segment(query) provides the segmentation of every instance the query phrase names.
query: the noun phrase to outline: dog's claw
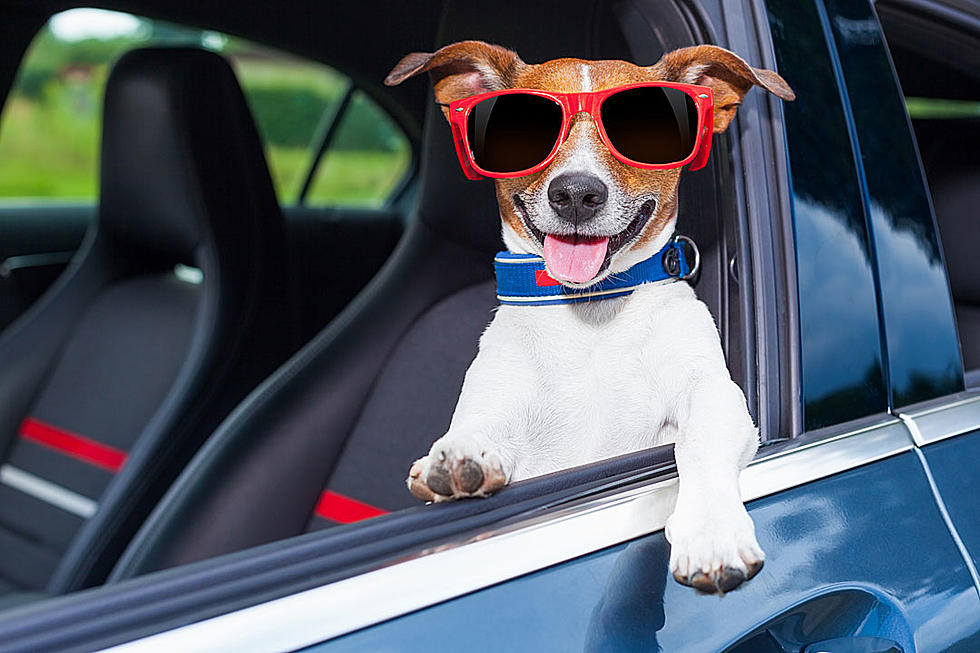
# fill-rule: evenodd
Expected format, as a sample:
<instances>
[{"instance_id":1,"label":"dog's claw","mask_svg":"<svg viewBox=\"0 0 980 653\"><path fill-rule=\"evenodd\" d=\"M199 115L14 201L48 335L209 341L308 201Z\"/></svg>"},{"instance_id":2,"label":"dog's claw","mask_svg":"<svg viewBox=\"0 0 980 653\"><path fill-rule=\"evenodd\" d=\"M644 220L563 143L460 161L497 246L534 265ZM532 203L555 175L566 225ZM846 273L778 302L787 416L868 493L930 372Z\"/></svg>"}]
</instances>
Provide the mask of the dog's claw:
<instances>
[{"instance_id":1,"label":"dog's claw","mask_svg":"<svg viewBox=\"0 0 980 653\"><path fill-rule=\"evenodd\" d=\"M697 572L691 576L689 582L690 586L701 592L708 593L715 593L716 589L715 582L706 574L702 572Z\"/></svg>"},{"instance_id":2,"label":"dog's claw","mask_svg":"<svg viewBox=\"0 0 980 653\"><path fill-rule=\"evenodd\" d=\"M418 460L410 470L407 482L410 491L415 498L425 502L430 502L434 500L435 496L426 483L421 479L422 467Z\"/></svg>"},{"instance_id":3,"label":"dog's claw","mask_svg":"<svg viewBox=\"0 0 980 653\"><path fill-rule=\"evenodd\" d=\"M723 593L729 592L740 586L746 578L746 574L737 569L726 567L721 571L716 580L716 584L719 591Z\"/></svg>"},{"instance_id":4,"label":"dog's claw","mask_svg":"<svg viewBox=\"0 0 980 653\"><path fill-rule=\"evenodd\" d=\"M699 592L706 594L723 594L732 591L757 574L762 567L762 562L751 566L748 574L739 569L731 567L726 567L720 570L708 573L699 570L689 577L675 572L673 575L676 581L684 585L692 587Z\"/></svg>"},{"instance_id":5,"label":"dog's claw","mask_svg":"<svg viewBox=\"0 0 980 653\"><path fill-rule=\"evenodd\" d=\"M668 522L665 534L671 545L670 570L675 580L680 584L692 587L698 592L708 594L724 594L736 589L759 573L764 563L764 555L755 538L753 524L743 506L737 504L723 515L706 515L688 510L675 511Z\"/></svg>"}]
</instances>

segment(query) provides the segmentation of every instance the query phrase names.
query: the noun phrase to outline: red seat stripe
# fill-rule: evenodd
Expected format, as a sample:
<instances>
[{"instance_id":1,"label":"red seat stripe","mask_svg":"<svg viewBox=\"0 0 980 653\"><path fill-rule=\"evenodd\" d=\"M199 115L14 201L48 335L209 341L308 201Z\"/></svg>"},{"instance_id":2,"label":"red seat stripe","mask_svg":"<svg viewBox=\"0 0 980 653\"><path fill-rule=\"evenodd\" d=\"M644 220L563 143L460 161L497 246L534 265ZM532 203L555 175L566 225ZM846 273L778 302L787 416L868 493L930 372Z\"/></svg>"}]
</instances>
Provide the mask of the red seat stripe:
<instances>
[{"instance_id":1,"label":"red seat stripe","mask_svg":"<svg viewBox=\"0 0 980 653\"><path fill-rule=\"evenodd\" d=\"M19 433L21 437L92 465L100 467L112 472L116 472L120 470L126 459L126 452L54 426L28 416L21 422Z\"/></svg>"},{"instance_id":2,"label":"red seat stripe","mask_svg":"<svg viewBox=\"0 0 980 653\"><path fill-rule=\"evenodd\" d=\"M321 495L315 510L318 516L340 523L349 523L371 518L387 513L388 511L383 510L343 495L326 489Z\"/></svg>"}]
</instances>

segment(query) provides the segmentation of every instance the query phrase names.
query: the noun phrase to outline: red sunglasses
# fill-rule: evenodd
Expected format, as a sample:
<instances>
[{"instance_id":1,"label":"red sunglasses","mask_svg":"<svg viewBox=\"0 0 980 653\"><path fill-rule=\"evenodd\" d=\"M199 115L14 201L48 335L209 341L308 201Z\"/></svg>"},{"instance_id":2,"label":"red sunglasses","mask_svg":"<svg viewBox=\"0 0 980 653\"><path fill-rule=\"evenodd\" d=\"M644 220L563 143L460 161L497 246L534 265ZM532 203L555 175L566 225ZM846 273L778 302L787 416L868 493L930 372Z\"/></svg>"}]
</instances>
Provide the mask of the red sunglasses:
<instances>
[{"instance_id":1,"label":"red sunglasses","mask_svg":"<svg viewBox=\"0 0 980 653\"><path fill-rule=\"evenodd\" d=\"M707 162L712 138L713 96L709 87L669 82L648 82L622 86L594 92L558 93L529 89L512 89L483 93L449 103L450 120L458 158L468 179L519 177L536 173L549 165L568 136L572 117L582 111L592 116L601 140L616 159L627 165L643 169L666 169L691 164L690 170L702 168Z\"/></svg>"}]
</instances>

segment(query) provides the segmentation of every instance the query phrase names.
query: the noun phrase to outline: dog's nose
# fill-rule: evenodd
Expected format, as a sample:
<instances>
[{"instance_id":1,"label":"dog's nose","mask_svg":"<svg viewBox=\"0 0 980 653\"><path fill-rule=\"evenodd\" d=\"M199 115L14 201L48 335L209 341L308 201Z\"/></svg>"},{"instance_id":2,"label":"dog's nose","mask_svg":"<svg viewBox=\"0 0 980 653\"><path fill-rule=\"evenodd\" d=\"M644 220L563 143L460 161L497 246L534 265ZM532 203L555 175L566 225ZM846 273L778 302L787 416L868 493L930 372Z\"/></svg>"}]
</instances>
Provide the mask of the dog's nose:
<instances>
[{"instance_id":1,"label":"dog's nose","mask_svg":"<svg viewBox=\"0 0 980 653\"><path fill-rule=\"evenodd\" d=\"M608 193L606 185L596 176L583 173L565 173L554 178L549 186L548 193L549 202L556 214L563 219L576 225L580 224L594 217L607 200Z\"/></svg>"}]
</instances>

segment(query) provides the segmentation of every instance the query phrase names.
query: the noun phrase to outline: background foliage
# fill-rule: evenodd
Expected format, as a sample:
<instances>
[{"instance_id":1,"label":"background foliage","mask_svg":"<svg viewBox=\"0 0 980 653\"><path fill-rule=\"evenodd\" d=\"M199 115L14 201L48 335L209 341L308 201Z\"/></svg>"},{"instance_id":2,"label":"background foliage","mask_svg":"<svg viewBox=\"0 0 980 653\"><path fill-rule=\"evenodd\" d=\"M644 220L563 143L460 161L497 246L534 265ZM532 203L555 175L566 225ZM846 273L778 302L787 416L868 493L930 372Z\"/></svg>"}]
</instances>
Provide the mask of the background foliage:
<instances>
[{"instance_id":1,"label":"background foliage","mask_svg":"<svg viewBox=\"0 0 980 653\"><path fill-rule=\"evenodd\" d=\"M150 21L139 21L138 27L124 37L63 40L48 25L38 34L27 53L0 119L0 198L51 198L95 201L98 193L98 145L101 128L101 104L108 72L116 59L130 49L151 45L190 45L218 51L233 64L264 142L268 161L281 203L293 203L312 162L325 116L330 116L350 82L332 69L219 34ZM356 91L329 152L318 168L306 202L313 204L382 204L408 167L410 155L408 143L398 128L370 99Z\"/></svg>"}]
</instances>

